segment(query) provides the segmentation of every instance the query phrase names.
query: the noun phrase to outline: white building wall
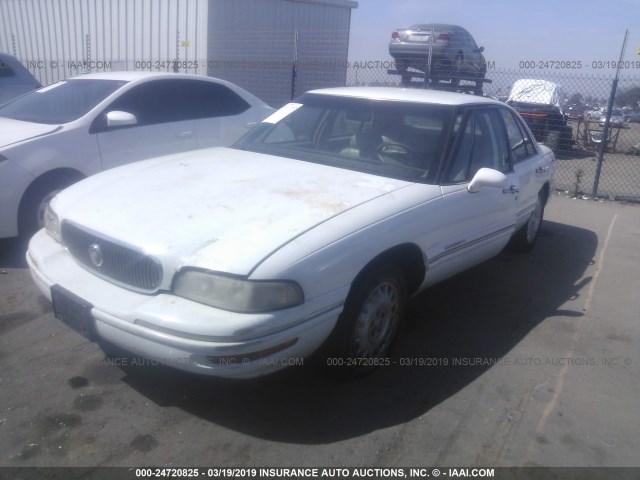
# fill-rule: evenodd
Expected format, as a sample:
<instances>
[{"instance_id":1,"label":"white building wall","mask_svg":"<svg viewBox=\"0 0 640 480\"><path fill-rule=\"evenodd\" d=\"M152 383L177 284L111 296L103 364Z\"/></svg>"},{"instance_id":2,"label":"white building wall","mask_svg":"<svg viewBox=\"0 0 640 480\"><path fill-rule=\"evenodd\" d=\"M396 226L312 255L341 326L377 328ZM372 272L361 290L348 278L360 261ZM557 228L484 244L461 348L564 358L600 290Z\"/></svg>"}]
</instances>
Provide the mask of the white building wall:
<instances>
[{"instance_id":1,"label":"white building wall","mask_svg":"<svg viewBox=\"0 0 640 480\"><path fill-rule=\"evenodd\" d=\"M357 2L338 0L211 0L209 9L208 54L208 74L229 80L242 86L274 106L280 106L292 98L313 88L341 85L345 84L347 62L351 9L357 7Z\"/></svg>"},{"instance_id":2,"label":"white building wall","mask_svg":"<svg viewBox=\"0 0 640 480\"><path fill-rule=\"evenodd\" d=\"M121 70L134 70L138 69L170 71L196 72L200 63L205 66L207 56L206 49L208 0L199 0L0 0L0 51L14 55L27 67L42 84L46 85L67 77L90 71ZM200 73L206 73L206 68L200 68Z\"/></svg>"},{"instance_id":3,"label":"white building wall","mask_svg":"<svg viewBox=\"0 0 640 480\"><path fill-rule=\"evenodd\" d=\"M88 72L116 70L143 70L176 71L217 76L237 83L276 107L312 88L345 84L347 58L351 10L357 7L357 2L346 0L0 0L0 51L16 56L44 86L68 77Z\"/></svg>"}]
</instances>

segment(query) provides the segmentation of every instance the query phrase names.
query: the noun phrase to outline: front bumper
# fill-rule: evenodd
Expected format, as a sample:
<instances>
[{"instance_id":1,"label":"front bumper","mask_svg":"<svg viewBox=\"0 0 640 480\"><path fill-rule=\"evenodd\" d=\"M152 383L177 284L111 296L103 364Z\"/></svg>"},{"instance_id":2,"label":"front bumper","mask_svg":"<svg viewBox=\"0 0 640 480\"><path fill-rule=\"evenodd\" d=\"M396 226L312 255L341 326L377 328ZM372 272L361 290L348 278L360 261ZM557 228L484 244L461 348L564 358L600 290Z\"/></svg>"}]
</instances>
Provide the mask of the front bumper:
<instances>
[{"instance_id":1,"label":"front bumper","mask_svg":"<svg viewBox=\"0 0 640 480\"><path fill-rule=\"evenodd\" d=\"M251 378L277 371L291 365L299 365L324 342L333 328L342 310L342 304L322 305L322 300L308 301L299 307L263 314L241 314L224 311L173 295L169 292L150 295L134 292L115 285L94 275L79 265L62 246L41 229L31 240L27 257L32 277L41 292L51 300L51 287L57 284L84 300L92 304L93 329L97 337L147 359L193 373L230 378Z\"/></svg>"}]
</instances>

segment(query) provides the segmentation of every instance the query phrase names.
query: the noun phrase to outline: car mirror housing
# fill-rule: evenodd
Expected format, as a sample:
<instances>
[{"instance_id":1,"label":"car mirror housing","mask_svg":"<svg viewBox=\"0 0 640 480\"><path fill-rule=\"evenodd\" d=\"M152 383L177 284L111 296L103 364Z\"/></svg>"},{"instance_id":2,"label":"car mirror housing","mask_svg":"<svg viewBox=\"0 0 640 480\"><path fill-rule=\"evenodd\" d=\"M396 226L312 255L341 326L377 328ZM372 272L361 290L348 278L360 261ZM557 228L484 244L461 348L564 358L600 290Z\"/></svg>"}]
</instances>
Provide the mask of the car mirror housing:
<instances>
[{"instance_id":1,"label":"car mirror housing","mask_svg":"<svg viewBox=\"0 0 640 480\"><path fill-rule=\"evenodd\" d=\"M481 53L484 52L484 47L482 46L477 49L477 51Z\"/></svg>"},{"instance_id":2,"label":"car mirror housing","mask_svg":"<svg viewBox=\"0 0 640 480\"><path fill-rule=\"evenodd\" d=\"M107 124L108 127L119 127L133 125L137 125L137 120L136 116L130 113L122 111L111 111L106 114Z\"/></svg>"},{"instance_id":3,"label":"car mirror housing","mask_svg":"<svg viewBox=\"0 0 640 480\"><path fill-rule=\"evenodd\" d=\"M485 187L502 188L506 186L507 178L503 173L491 168L480 168L468 185L467 190L472 193L476 193Z\"/></svg>"}]
</instances>

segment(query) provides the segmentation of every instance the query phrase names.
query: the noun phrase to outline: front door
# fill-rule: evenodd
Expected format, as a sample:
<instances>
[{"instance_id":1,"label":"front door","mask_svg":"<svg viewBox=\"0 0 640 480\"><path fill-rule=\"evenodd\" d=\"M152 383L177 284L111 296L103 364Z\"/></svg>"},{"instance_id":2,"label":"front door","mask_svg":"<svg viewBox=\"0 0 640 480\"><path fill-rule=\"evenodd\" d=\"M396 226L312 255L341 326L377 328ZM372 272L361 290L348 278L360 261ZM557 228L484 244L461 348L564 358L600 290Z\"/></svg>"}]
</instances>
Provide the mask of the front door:
<instances>
[{"instance_id":1,"label":"front door","mask_svg":"<svg viewBox=\"0 0 640 480\"><path fill-rule=\"evenodd\" d=\"M197 142L193 121L184 119L174 80L163 79L144 83L125 92L110 105L94 123L102 160L104 170L135 161L197 149ZM111 111L122 111L136 115L137 124L114 128L106 125L106 114Z\"/></svg>"}]
</instances>

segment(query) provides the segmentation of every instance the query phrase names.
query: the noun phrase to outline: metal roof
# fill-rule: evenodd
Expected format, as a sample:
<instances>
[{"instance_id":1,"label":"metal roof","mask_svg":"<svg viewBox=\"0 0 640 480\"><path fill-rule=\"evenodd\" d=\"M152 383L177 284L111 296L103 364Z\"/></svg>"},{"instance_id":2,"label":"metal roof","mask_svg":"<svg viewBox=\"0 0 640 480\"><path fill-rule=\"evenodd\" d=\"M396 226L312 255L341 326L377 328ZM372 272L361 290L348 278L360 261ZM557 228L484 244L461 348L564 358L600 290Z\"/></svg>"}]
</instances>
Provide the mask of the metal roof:
<instances>
[{"instance_id":1,"label":"metal roof","mask_svg":"<svg viewBox=\"0 0 640 480\"><path fill-rule=\"evenodd\" d=\"M358 7L358 2L350 0L289 0L289 1L301 3L309 3L322 5L329 6L333 6L349 8L353 9Z\"/></svg>"}]
</instances>

